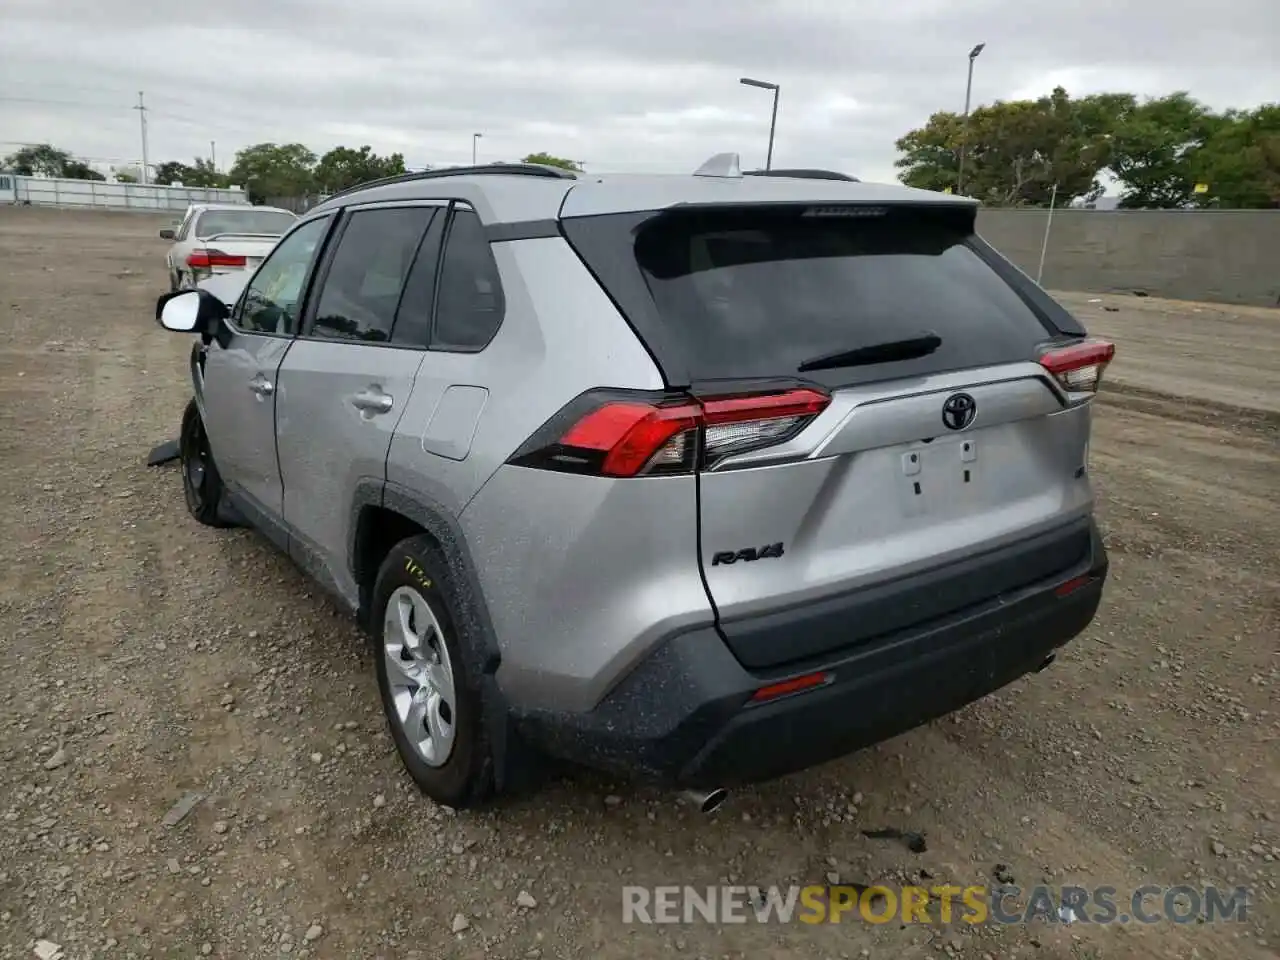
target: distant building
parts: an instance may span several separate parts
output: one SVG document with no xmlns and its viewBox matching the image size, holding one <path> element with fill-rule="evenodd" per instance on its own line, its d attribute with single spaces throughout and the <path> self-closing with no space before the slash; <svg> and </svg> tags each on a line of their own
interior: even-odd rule
<svg viewBox="0 0 1280 960">
<path fill-rule="evenodd" d="M 1103 195 L 1093 200 L 1089 201 L 1078 199 L 1072 202 L 1071 206 L 1078 209 L 1114 210 L 1119 208 L 1120 198 L 1117 196 Z"/>
</svg>

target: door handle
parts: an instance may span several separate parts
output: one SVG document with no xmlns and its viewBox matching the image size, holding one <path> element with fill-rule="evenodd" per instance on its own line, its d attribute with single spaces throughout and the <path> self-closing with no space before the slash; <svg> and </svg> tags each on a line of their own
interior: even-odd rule
<svg viewBox="0 0 1280 960">
<path fill-rule="evenodd" d="M 375 414 L 389 413 L 392 409 L 394 404 L 393 397 L 377 388 L 370 388 L 355 394 L 350 400 L 353 406 L 366 413 Z"/>
<path fill-rule="evenodd" d="M 272 382 L 260 376 L 249 382 L 249 389 L 259 396 L 264 397 L 271 396 L 274 392 L 274 386 Z"/>
</svg>

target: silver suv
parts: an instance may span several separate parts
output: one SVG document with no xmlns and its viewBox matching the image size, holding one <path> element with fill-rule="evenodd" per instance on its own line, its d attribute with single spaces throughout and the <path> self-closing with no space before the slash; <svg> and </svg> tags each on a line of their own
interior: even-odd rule
<svg viewBox="0 0 1280 960">
<path fill-rule="evenodd" d="M 156 317 L 165 328 L 199 334 L 190 358 L 194 395 L 181 429 L 182 476 L 190 513 L 203 524 L 255 526 L 351 610 L 372 635 L 381 699 L 402 761 L 427 795 L 455 807 L 477 804 L 550 756 L 712 794 L 826 761 L 954 710 L 1049 662 L 1095 616 L 1107 571 L 1087 466 L 1092 398 L 1113 351 L 974 233 L 977 204 L 968 199 L 805 171 L 803 176 L 743 176 L 729 154 L 689 176 L 594 176 L 519 164 L 412 173 L 333 196 L 284 235 L 233 304 L 200 289 L 161 296 Z"/>
</svg>

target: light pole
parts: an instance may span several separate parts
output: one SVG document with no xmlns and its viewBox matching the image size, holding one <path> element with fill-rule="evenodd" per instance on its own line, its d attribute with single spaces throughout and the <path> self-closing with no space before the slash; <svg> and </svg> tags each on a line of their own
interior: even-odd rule
<svg viewBox="0 0 1280 960">
<path fill-rule="evenodd" d="M 477 147 L 478 141 L 484 134 L 478 132 L 473 133 L 472 152 L 472 165 L 475 166 L 477 162 Z"/>
<path fill-rule="evenodd" d="M 744 77 L 740 79 L 740 84 L 772 91 L 773 95 L 773 101 L 766 163 L 765 170 L 771 169 L 771 164 L 776 124 L 780 88 L 778 84 Z"/>
<path fill-rule="evenodd" d="M 968 56 L 968 71 L 962 127 L 962 140 L 960 148 L 958 177 L 957 182 L 957 194 L 963 194 L 964 180 L 964 169 L 967 149 L 970 103 L 974 63 L 985 47 L 985 41 L 973 47 Z"/>
</svg>

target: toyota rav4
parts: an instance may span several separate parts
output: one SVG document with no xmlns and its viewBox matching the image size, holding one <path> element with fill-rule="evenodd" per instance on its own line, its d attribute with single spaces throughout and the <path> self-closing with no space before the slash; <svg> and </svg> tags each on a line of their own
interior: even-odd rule
<svg viewBox="0 0 1280 960">
<path fill-rule="evenodd" d="M 1095 523 L 1088 462 L 1091 404 L 1113 351 L 975 233 L 976 201 L 819 173 L 743 176 L 733 155 L 719 155 L 692 176 L 595 176 L 517 163 L 409 174 L 356 187 L 312 209 L 276 243 L 233 304 L 202 289 L 165 294 L 156 309 L 162 327 L 196 334 L 190 366 L 194 390 L 179 440 L 187 507 L 202 524 L 255 526 L 357 616 L 372 637 L 382 705 L 404 766 L 428 795 L 453 807 L 480 803 L 546 755 L 693 790 L 715 790 L 797 771 L 918 726 L 1046 665 L 1096 614 L 1108 565 Z"/>
</svg>

